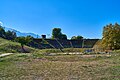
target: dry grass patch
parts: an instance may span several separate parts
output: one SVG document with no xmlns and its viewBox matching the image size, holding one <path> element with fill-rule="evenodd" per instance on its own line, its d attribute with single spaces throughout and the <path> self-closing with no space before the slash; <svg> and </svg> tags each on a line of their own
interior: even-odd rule
<svg viewBox="0 0 120 80">
<path fill-rule="evenodd" d="M 118 80 L 120 79 L 119 74 L 120 76 L 120 58 L 119 56 L 115 56 L 113 55 L 109 57 L 104 56 L 90 57 L 85 57 L 87 58 L 81 57 L 83 55 L 63 55 L 49 56 L 45 56 L 41 54 L 37 55 L 29 54 L 14 54 L 16 55 L 12 55 L 5 58 L 0 59 L 0 73 L 1 79 L 10 80 Z M 118 53 L 117 55 L 119 55 Z"/>
</svg>

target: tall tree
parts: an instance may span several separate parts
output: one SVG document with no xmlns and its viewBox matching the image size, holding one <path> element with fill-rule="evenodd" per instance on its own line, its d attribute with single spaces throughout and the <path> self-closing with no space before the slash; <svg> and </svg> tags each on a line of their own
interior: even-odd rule
<svg viewBox="0 0 120 80">
<path fill-rule="evenodd" d="M 62 34 L 61 29 L 62 28 L 54 28 L 52 31 L 52 38 L 55 39 L 67 39 L 67 36 L 64 34 Z"/>
<path fill-rule="evenodd" d="M 115 49 L 120 49 L 120 25 L 116 23 L 115 25 L 110 24 L 105 26 L 103 29 L 103 33 L 102 44 L 104 48 L 112 50 Z"/>
<path fill-rule="evenodd" d="M 60 39 L 61 35 L 62 35 L 61 30 L 60 28 L 54 28 L 52 32 L 52 38 Z"/>
</svg>

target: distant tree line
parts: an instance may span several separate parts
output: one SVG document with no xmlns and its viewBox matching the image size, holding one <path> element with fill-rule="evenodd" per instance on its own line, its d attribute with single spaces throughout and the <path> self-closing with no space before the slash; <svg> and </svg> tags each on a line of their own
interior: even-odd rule
<svg viewBox="0 0 120 80">
<path fill-rule="evenodd" d="M 61 28 L 54 28 L 52 31 L 52 38 L 55 39 L 67 40 L 67 35 L 62 33 L 61 30 Z M 78 36 L 74 36 L 70 39 L 73 40 L 79 40 L 83 39 L 83 37 L 79 35 Z"/>
<path fill-rule="evenodd" d="M 73 40 L 82 40 L 83 38 L 84 37 L 77 35 L 79 36 L 74 36 L 70 39 Z"/>
<path fill-rule="evenodd" d="M 15 40 L 15 39 L 17 36 L 15 32 L 13 31 L 9 31 L 11 30 L 5 31 L 5 30 L 1 25 L 0 28 L 0 37 L 1 37 L 5 39 L 11 40 Z"/>
</svg>

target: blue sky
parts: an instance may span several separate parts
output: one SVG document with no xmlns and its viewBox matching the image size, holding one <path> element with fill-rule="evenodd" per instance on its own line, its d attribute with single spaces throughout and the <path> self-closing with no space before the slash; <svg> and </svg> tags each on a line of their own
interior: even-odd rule
<svg viewBox="0 0 120 80">
<path fill-rule="evenodd" d="M 43 34 L 50 34 L 52 33 L 52 29 L 56 27 L 61 28 L 63 33 L 67 34 L 68 38 L 69 38 L 75 35 L 81 35 L 86 38 L 101 38 L 102 36 L 102 32 L 103 26 L 107 25 L 106 24 L 118 22 L 120 25 L 120 1 L 118 0 L 0 0 L 0 20 L 3 24 L 9 28 L 12 28 L 22 32 L 32 32 L 40 35 Z"/>
</svg>

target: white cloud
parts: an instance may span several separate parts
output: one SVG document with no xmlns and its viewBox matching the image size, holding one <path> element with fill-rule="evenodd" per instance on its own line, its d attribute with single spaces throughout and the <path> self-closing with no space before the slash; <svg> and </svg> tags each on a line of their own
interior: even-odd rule
<svg viewBox="0 0 120 80">
<path fill-rule="evenodd" d="M 3 26 L 3 24 L 0 20 L 0 26 Z"/>
</svg>

